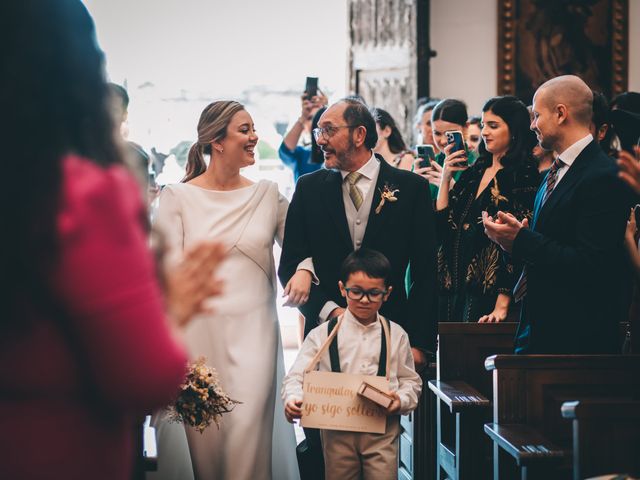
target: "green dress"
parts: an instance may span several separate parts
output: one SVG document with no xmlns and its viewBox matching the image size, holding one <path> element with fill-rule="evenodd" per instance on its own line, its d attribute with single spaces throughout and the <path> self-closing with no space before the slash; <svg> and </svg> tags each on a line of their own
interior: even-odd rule
<svg viewBox="0 0 640 480">
<path fill-rule="evenodd" d="M 476 151 L 468 151 L 468 164 L 473 165 L 477 159 L 478 155 Z M 430 184 L 431 197 L 435 201 L 437 198 L 439 187 L 432 184 Z M 442 167 L 445 158 L 445 154 L 441 152 L 436 156 L 435 161 Z M 454 172 L 453 179 L 457 182 L 463 172 L 462 171 Z"/>
</svg>

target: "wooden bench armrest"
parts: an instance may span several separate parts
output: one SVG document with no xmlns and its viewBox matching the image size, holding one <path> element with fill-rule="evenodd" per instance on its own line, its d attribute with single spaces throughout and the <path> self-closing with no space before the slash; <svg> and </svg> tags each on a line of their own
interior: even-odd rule
<svg viewBox="0 0 640 480">
<path fill-rule="evenodd" d="M 157 462 L 158 458 L 156 440 L 156 435 L 155 428 L 150 425 L 150 416 L 147 416 L 143 426 L 143 447 L 144 471 L 157 471 Z"/>
<path fill-rule="evenodd" d="M 519 466 L 541 462 L 556 461 L 565 457 L 568 453 L 553 444 L 545 438 L 536 430 L 526 425 L 515 424 L 499 425 L 494 423 L 484 424 L 485 433 L 501 448 L 514 458 Z"/>
<path fill-rule="evenodd" d="M 629 369 L 640 370 L 640 355 L 525 355 L 505 355 L 501 354 L 489 356 L 485 360 L 485 369 L 489 371 L 497 369 L 570 369 L 574 368 L 598 370 L 599 369 Z"/>
<path fill-rule="evenodd" d="M 640 401 L 612 399 L 590 399 L 590 400 L 566 402 L 562 404 L 561 410 L 563 418 L 580 420 L 583 419 L 627 419 L 630 421 L 636 421 L 640 419 Z"/>
<path fill-rule="evenodd" d="M 491 406 L 491 402 L 474 388 L 462 381 L 457 381 L 445 382 L 437 380 L 432 380 L 428 382 L 429 388 L 439 399 L 449 406 L 451 412 L 458 412 L 469 409 L 486 408 Z"/>
<path fill-rule="evenodd" d="M 512 335 L 516 333 L 518 322 L 482 323 L 484 324 L 464 322 L 442 322 L 438 324 L 438 335 L 466 335 L 489 336 L 499 334 L 503 334 Z"/>
</svg>

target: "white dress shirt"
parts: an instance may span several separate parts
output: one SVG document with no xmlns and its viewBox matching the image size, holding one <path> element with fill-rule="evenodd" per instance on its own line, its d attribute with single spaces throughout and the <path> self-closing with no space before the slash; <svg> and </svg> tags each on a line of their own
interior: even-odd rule
<svg viewBox="0 0 640 480">
<path fill-rule="evenodd" d="M 369 325 L 363 325 L 347 309 L 337 335 L 341 373 L 377 375 L 381 344 L 381 325 L 378 320 Z M 416 408 L 422 388 L 422 380 L 416 372 L 407 333 L 396 323 L 389 321 L 390 331 L 390 379 L 389 383 L 391 391 L 396 391 L 400 399 L 400 414 L 408 413 Z M 303 379 L 304 371 L 328 337 L 328 325 L 325 323 L 313 329 L 306 338 L 293 365 L 283 381 L 282 396 L 285 403 L 294 399 L 303 401 Z M 321 358 L 316 368 L 320 371 L 331 371 L 330 356 L 328 350 Z"/>
<path fill-rule="evenodd" d="M 593 139 L 593 135 L 590 134 L 577 141 L 560 154 L 559 155 L 560 160 L 562 160 L 563 164 L 558 170 L 554 189 L 555 189 L 576 159 L 584 149 Z"/>
<path fill-rule="evenodd" d="M 371 157 L 357 172 L 362 175 L 356 185 L 360 190 L 364 199 L 369 192 L 370 188 L 374 187 L 377 180 L 380 169 L 380 163 L 373 153 Z M 343 182 L 342 187 L 348 198 L 349 198 L 349 187 L 348 182 L 345 181 L 347 175 L 352 172 L 340 170 Z"/>
<path fill-rule="evenodd" d="M 362 205 L 360 211 L 356 211 L 349 196 L 349 185 L 345 177 L 351 172 L 341 170 L 343 199 L 345 207 L 345 212 L 354 250 L 359 249 L 362 243 L 366 229 L 371 208 L 376 208 L 372 205 L 373 191 L 377 182 L 380 170 L 380 161 L 376 158 L 373 152 L 371 157 L 357 172 L 362 175 L 356 184 L 360 190 L 364 200 Z M 331 313 L 335 308 L 339 308 L 338 304 L 332 301 L 327 301 L 320 311 L 318 321 L 322 322 L 326 321 Z M 308 270 L 308 265 L 306 261 L 300 264 Z M 316 278 L 315 273 L 312 274 Z"/>
</svg>

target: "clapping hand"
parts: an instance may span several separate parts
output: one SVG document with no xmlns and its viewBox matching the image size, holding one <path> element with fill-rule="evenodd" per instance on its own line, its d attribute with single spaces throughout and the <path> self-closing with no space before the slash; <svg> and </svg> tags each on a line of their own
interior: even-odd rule
<svg viewBox="0 0 640 480">
<path fill-rule="evenodd" d="M 625 235 L 625 240 L 627 247 L 633 249 L 637 249 L 637 241 L 636 237 L 638 232 L 635 211 L 638 206 L 631 208 L 629 218 L 627 224 Z"/>
<path fill-rule="evenodd" d="M 197 244 L 185 252 L 183 259 L 174 268 L 167 268 L 165 272 L 166 294 L 167 309 L 171 319 L 180 327 L 187 325 L 194 315 L 211 311 L 204 304 L 207 299 L 222 293 L 222 283 L 214 274 L 226 256 L 225 248 L 221 243 L 204 241 Z"/>
<path fill-rule="evenodd" d="M 634 149 L 635 156 L 626 151 L 620 151 L 617 162 L 620 168 L 619 176 L 628 184 L 631 186 L 636 193 L 640 194 L 640 146 L 635 146 Z"/>
<path fill-rule="evenodd" d="M 485 233 L 490 240 L 499 245 L 504 250 L 511 253 L 515 238 L 522 228 L 528 228 L 529 226 L 527 217 L 520 222 L 511 213 L 498 212 L 495 219 L 488 215 L 487 211 L 482 211 L 482 217 Z"/>
</svg>

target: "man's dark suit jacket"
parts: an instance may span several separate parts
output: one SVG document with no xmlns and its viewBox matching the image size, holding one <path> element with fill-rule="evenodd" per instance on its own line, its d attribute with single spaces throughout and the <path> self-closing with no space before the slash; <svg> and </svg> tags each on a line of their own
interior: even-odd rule
<svg viewBox="0 0 640 480">
<path fill-rule="evenodd" d="M 525 263 L 527 271 L 527 293 L 523 300 L 520 324 L 516 338 L 516 353 L 531 354 L 559 354 L 616 353 L 620 351 L 619 322 L 624 320 L 624 282 L 627 281 L 623 241 L 631 200 L 631 193 L 617 176 L 617 166 L 593 140 L 579 155 L 541 207 L 541 203 L 546 185 L 546 177 L 537 193 L 532 229 L 521 229 L 515 240 L 512 252 L 514 259 Z"/>
<path fill-rule="evenodd" d="M 380 251 L 388 258 L 392 266 L 391 283 L 393 290 L 388 300 L 381 309 L 381 314 L 401 325 L 407 331 L 412 346 L 435 352 L 437 325 L 437 307 L 434 216 L 428 183 L 416 174 L 391 167 L 378 155 L 380 170 L 375 190 L 362 247 Z M 339 171 L 322 169 L 299 178 L 287 215 L 282 253 L 278 274 L 283 285 L 292 277 L 299 262 L 308 257 L 312 257 L 316 274 L 321 284 L 312 286 L 309 301 L 300 309 L 306 318 L 305 335 L 316 326 L 319 313 L 327 301 L 333 301 L 343 307 L 347 306 L 338 288 L 341 263 L 353 249 L 344 207 L 341 175 Z M 375 210 L 381 199 L 381 192 L 386 184 L 391 189 L 398 189 L 396 202 L 386 202 L 378 215 Z M 409 262 L 411 278 L 408 299 L 405 290 L 405 275 Z"/>
</svg>

